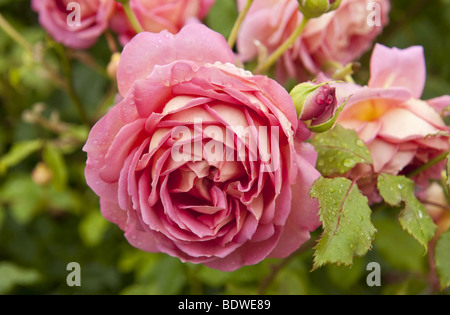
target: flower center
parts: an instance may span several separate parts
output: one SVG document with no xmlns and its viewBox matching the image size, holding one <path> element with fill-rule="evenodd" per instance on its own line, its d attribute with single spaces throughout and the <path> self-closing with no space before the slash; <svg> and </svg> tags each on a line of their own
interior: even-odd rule
<svg viewBox="0 0 450 315">
<path fill-rule="evenodd" d="M 373 121 L 378 119 L 388 111 L 389 107 L 384 100 L 370 100 L 368 101 L 364 101 L 357 104 L 352 107 L 353 117 L 359 120 L 364 121 Z"/>
</svg>

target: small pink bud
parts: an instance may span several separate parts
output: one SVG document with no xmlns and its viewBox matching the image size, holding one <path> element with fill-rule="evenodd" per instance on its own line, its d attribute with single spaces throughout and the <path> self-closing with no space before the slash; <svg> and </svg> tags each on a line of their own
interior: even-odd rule
<svg viewBox="0 0 450 315">
<path fill-rule="evenodd" d="M 295 105 L 298 111 L 300 120 L 305 121 L 311 121 L 311 125 L 318 125 L 332 119 L 337 109 L 336 89 L 327 84 L 315 85 L 311 83 L 303 83 L 294 88 L 291 93 Z"/>
</svg>

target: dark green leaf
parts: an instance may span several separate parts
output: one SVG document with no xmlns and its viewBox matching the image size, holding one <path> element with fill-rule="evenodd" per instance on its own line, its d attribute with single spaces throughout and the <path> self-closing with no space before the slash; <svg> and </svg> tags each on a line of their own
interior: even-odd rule
<svg viewBox="0 0 450 315">
<path fill-rule="evenodd" d="M 42 140 L 32 140 L 28 141 L 19 142 L 15 143 L 9 152 L 0 158 L 0 175 L 4 174 L 9 168 L 17 165 L 33 153 L 39 150 L 42 146 Z"/>
<path fill-rule="evenodd" d="M 423 247 L 405 231 L 402 228 L 397 220 L 392 216 L 388 216 L 386 211 L 379 211 L 373 218 L 374 224 L 378 231 L 377 235 L 374 241 L 374 247 L 380 254 L 386 262 L 395 269 L 405 271 L 410 271 L 416 273 L 423 273 L 426 269 L 426 258 L 423 254 Z"/>
<path fill-rule="evenodd" d="M 34 270 L 28 269 L 23 268 L 18 266 L 13 263 L 4 261 L 5 262 L 0 262 L 0 294 L 4 294 L 9 292 L 11 290 L 17 285 L 30 285 L 35 283 L 40 280 L 40 276 L 38 272 Z"/>
</svg>

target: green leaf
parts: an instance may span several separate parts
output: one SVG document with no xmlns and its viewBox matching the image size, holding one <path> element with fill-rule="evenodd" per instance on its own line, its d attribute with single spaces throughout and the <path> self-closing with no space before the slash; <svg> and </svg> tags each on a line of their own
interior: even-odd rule
<svg viewBox="0 0 450 315">
<path fill-rule="evenodd" d="M 364 142 L 360 139 L 354 130 L 348 130 L 339 125 L 338 125 L 333 129 L 324 133 L 316 135 L 312 141 L 312 143 L 319 155 L 318 157 L 317 168 L 323 176 L 329 176 L 339 174 L 344 174 L 352 169 L 358 164 L 373 164 L 372 159 L 369 151 Z"/>
<path fill-rule="evenodd" d="M 437 270 L 441 283 L 443 289 L 450 287 L 450 229 L 440 237 L 436 245 L 435 252 L 435 261 Z"/>
<path fill-rule="evenodd" d="M 43 153 L 43 158 L 46 163 L 52 172 L 52 181 L 55 188 L 59 190 L 63 190 L 66 186 L 68 177 L 67 167 L 62 154 L 57 148 L 50 144 L 45 146 Z"/>
<path fill-rule="evenodd" d="M 9 292 L 17 285 L 32 285 L 40 280 L 40 275 L 37 271 L 23 268 L 15 265 L 14 263 L 6 262 L 0 262 L 0 294 L 5 294 Z"/>
<path fill-rule="evenodd" d="M 226 37 L 230 35 L 233 25 L 237 18 L 238 14 L 236 5 L 236 1 L 222 0 L 216 0 L 208 15 L 206 19 L 206 24 L 212 29 L 220 33 Z"/>
<path fill-rule="evenodd" d="M 337 287 L 343 290 L 349 291 L 365 274 L 366 276 L 366 269 L 367 263 L 364 257 L 359 259 L 355 259 L 352 267 L 347 267 L 331 265 L 327 266 L 326 270 L 331 282 Z"/>
<path fill-rule="evenodd" d="M 12 217 L 20 224 L 26 224 L 30 222 L 42 207 L 42 203 L 44 195 L 43 189 L 34 183 L 31 179 L 29 175 L 22 174 L 20 175 L 15 174 L 10 176 L 0 188 L 0 201 L 5 202 L 11 210 Z"/>
<path fill-rule="evenodd" d="M 387 211 L 379 210 L 373 217 L 373 222 L 378 232 L 374 242 L 374 247 L 387 262 L 395 269 L 401 271 L 409 271 L 416 274 L 419 273 L 425 273 L 427 268 L 427 263 L 426 256 L 423 255 L 423 247 L 402 228 L 399 223 L 391 213 Z"/>
<path fill-rule="evenodd" d="M 376 230 L 371 221 L 371 210 L 368 204 L 368 199 L 361 194 L 356 185 L 349 180 L 344 178 L 329 179 L 321 178 L 315 182 L 311 191 L 311 196 L 318 199 L 320 204 L 320 217 L 323 224 L 324 232 L 316 248 L 315 254 L 314 269 L 317 269 L 327 263 L 336 263 L 339 265 L 343 264 L 349 266 L 353 264 L 353 258 L 356 256 L 363 256 L 371 249 Z"/>
<path fill-rule="evenodd" d="M 434 236 L 437 228 L 424 206 L 415 196 L 415 183 L 411 180 L 403 176 L 393 176 L 386 174 L 380 174 L 378 181 L 378 189 L 381 195 L 387 204 L 398 207 L 404 204 L 406 208 L 400 213 L 399 220 L 404 230 L 408 231 L 414 238 L 428 250 L 428 244 Z"/>
<path fill-rule="evenodd" d="M 17 142 L 13 145 L 11 149 L 8 153 L 1 157 L 0 162 L 0 175 L 4 175 L 9 168 L 17 165 L 33 153 L 39 150 L 42 146 L 42 140 L 32 140 L 30 141 Z"/>
<path fill-rule="evenodd" d="M 87 246 L 94 247 L 100 244 L 108 227 L 110 226 L 107 220 L 103 218 L 99 210 L 93 211 L 88 214 L 88 215 L 84 217 L 79 226 L 80 235 L 83 241 Z"/>
</svg>

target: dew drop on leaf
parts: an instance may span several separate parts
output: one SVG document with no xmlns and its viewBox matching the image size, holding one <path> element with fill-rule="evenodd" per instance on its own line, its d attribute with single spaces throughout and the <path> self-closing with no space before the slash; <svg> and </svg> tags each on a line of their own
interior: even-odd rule
<svg viewBox="0 0 450 315">
<path fill-rule="evenodd" d="M 343 162 L 343 165 L 347 168 L 353 168 L 356 164 L 354 160 L 349 158 L 347 160 L 346 158 Z"/>
<path fill-rule="evenodd" d="M 359 139 L 360 140 L 357 140 L 356 144 L 357 146 L 362 148 L 366 146 L 365 145 L 364 141 L 363 141 Z"/>
</svg>

